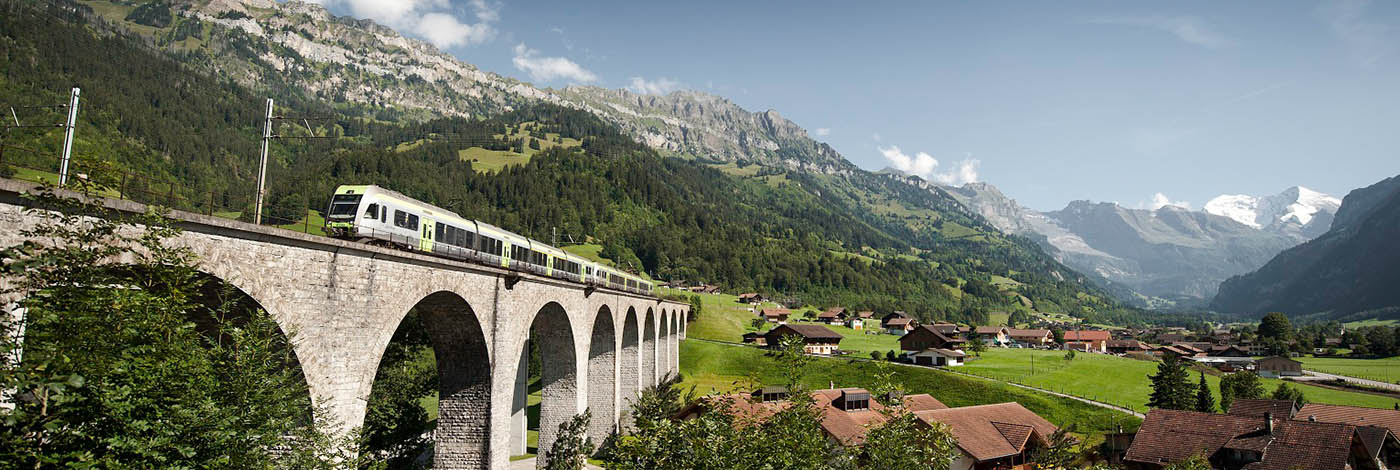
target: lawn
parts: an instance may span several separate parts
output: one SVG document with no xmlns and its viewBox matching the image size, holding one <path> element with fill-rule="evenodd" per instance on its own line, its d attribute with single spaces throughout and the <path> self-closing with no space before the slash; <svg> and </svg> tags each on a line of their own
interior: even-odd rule
<svg viewBox="0 0 1400 470">
<path fill-rule="evenodd" d="M 1130 430 L 1139 423 L 1138 419 L 1122 413 L 1071 400 L 1016 388 L 1000 383 L 955 375 L 926 368 L 894 365 L 895 379 L 910 393 L 928 393 L 949 406 L 956 407 L 1014 401 L 1058 425 L 1075 425 L 1078 432 L 1091 437 L 1113 429 L 1120 423 Z M 747 382 L 746 377 L 753 373 L 764 384 L 774 384 L 780 381 L 776 363 L 758 348 L 688 340 L 681 343 L 680 365 L 684 380 L 680 386 L 687 391 L 693 384 L 700 393 L 727 392 L 737 389 L 747 390 L 755 384 Z M 803 383 L 812 388 L 843 387 L 871 387 L 870 377 L 877 366 L 871 362 L 831 358 L 818 358 L 807 368 Z"/>
<path fill-rule="evenodd" d="M 277 225 L 277 227 L 289 230 L 321 236 L 326 236 L 324 231 L 325 221 L 319 212 L 308 209 L 306 215 L 294 222 L 283 225 Z"/>
<path fill-rule="evenodd" d="M 979 359 L 969 361 L 960 371 L 1024 384 L 1106 402 L 1144 412 L 1150 391 L 1149 375 L 1156 373 L 1157 363 L 1101 354 L 1077 354 L 1072 361 L 1065 361 L 1063 351 L 993 348 L 982 353 Z M 1391 408 L 1397 400 L 1381 396 L 1298 384 L 1309 402 L 1349 405 L 1378 408 Z M 1276 379 L 1262 379 L 1266 393 L 1272 392 L 1281 381 Z M 1218 394 L 1218 377 L 1207 375 L 1207 381 Z M 1193 384 L 1199 377 L 1194 371 L 1192 377 Z M 1035 370 L 1032 376 L 1031 361 L 1033 356 Z"/>
<path fill-rule="evenodd" d="M 700 296 L 703 308 L 699 319 L 688 326 L 687 337 L 691 337 L 728 342 L 740 342 L 742 334 L 749 331 L 755 331 L 750 325 L 753 319 L 757 318 L 750 305 L 738 303 L 736 296 L 727 294 L 690 294 Z M 774 306 L 777 304 L 767 303 L 762 306 Z M 763 329 L 768 329 L 766 324 Z"/>
<path fill-rule="evenodd" d="M 1322 358 L 1308 357 L 1301 357 L 1296 359 L 1304 363 L 1304 368 L 1310 370 L 1316 370 L 1321 372 L 1367 379 L 1391 383 L 1400 383 L 1400 357 L 1378 359 Z"/>
</svg>

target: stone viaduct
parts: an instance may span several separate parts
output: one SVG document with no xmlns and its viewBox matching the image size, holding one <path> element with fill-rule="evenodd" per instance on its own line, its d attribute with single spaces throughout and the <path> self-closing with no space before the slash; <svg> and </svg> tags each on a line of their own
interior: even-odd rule
<svg viewBox="0 0 1400 470">
<path fill-rule="evenodd" d="M 168 243 L 191 248 L 199 257 L 200 270 L 239 289 L 273 317 L 290 339 L 309 386 L 318 425 L 341 433 L 362 425 L 379 361 L 403 317 L 415 309 L 430 333 L 440 380 L 439 416 L 435 433 L 435 469 L 506 468 L 512 455 L 525 454 L 527 338 L 540 343 L 542 387 L 538 445 L 540 455 L 552 444 L 559 424 L 588 409 L 592 414 L 590 434 L 597 443 L 626 420 L 628 403 L 641 389 L 678 370 L 678 342 L 684 338 L 689 305 L 605 289 L 591 289 L 561 280 L 179 211 L 170 214 L 184 231 Z M 0 178 L 0 246 L 11 246 L 24 240 L 21 232 L 43 218 L 25 210 L 32 203 L 19 196 L 34 185 Z M 108 199 L 101 202 L 111 209 L 139 213 L 147 208 L 139 203 Z"/>
</svg>

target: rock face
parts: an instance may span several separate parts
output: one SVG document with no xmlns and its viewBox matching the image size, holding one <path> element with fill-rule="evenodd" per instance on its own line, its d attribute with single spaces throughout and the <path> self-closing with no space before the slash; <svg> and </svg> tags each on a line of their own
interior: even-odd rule
<svg viewBox="0 0 1400 470">
<path fill-rule="evenodd" d="M 1281 253 L 1255 272 L 1233 277 L 1222 283 L 1211 307 L 1221 311 L 1243 313 L 1283 312 L 1292 315 L 1318 314 L 1325 319 L 1358 319 L 1392 315 L 1400 310 L 1400 251 L 1394 247 L 1400 237 L 1400 175 L 1351 192 L 1343 199 L 1330 229 L 1322 236 Z"/>
<path fill-rule="evenodd" d="M 954 197 L 1003 231 L 1027 236 L 1035 240 L 1056 259 L 1077 270 L 1095 277 L 1125 298 L 1140 305 L 1165 307 L 1202 305 L 1214 296 L 1219 282 L 1229 277 L 1256 269 L 1281 251 L 1298 243 L 1296 236 L 1276 231 L 1257 229 L 1227 217 L 1168 206 L 1157 210 L 1129 209 L 1112 203 L 1072 202 L 1064 210 L 1042 213 L 1020 206 L 988 183 L 972 183 L 959 188 L 944 188 Z M 1114 286 L 1126 287 L 1131 292 L 1126 296 Z"/>
</svg>

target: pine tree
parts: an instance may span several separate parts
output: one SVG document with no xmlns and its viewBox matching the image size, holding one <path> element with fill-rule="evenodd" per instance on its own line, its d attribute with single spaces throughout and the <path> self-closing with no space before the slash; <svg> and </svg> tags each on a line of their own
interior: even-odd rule
<svg viewBox="0 0 1400 470">
<path fill-rule="evenodd" d="M 1294 402 L 1295 406 L 1302 406 L 1305 402 L 1305 398 L 1301 390 L 1293 387 L 1287 382 L 1282 382 L 1271 395 L 1270 399 L 1277 400 L 1288 400 Z"/>
<path fill-rule="evenodd" d="M 1181 410 L 1188 410 L 1194 407 L 1187 371 L 1178 358 L 1168 355 L 1158 366 L 1158 373 L 1150 377 L 1153 389 L 1148 404 L 1150 408 Z"/>
<path fill-rule="evenodd" d="M 1197 388 L 1196 399 L 1196 405 L 1195 410 L 1201 412 L 1213 413 L 1215 410 L 1215 403 L 1214 398 L 1204 376 L 1204 372 L 1200 372 L 1200 380 Z"/>
</svg>

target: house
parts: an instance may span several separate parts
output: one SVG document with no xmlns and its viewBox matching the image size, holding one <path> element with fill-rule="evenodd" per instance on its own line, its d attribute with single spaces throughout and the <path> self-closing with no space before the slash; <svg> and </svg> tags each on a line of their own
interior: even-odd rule
<svg viewBox="0 0 1400 470">
<path fill-rule="evenodd" d="M 1394 466 L 1400 443 L 1389 430 L 1381 427 L 1305 421 L 1274 415 L 1269 410 L 1262 416 L 1233 413 L 1234 406 L 1231 414 L 1222 414 L 1156 409 L 1150 411 L 1140 427 L 1123 459 L 1129 469 L 1156 470 L 1197 455 L 1205 457 L 1214 469 L 1235 470 L 1381 470 Z"/>
<path fill-rule="evenodd" d="M 883 406 L 866 390 L 858 388 L 833 388 L 809 392 L 822 419 L 821 426 L 824 434 L 833 443 L 844 446 L 857 446 L 863 444 L 867 430 L 887 421 Z M 764 387 L 748 395 L 738 394 L 708 397 L 686 407 L 676 414 L 680 420 L 693 419 L 704 412 L 712 411 L 728 402 L 727 411 L 746 419 L 762 419 L 791 405 L 786 388 L 782 387 Z M 911 413 L 948 408 L 944 404 L 928 394 L 903 396 L 903 407 Z"/>
<path fill-rule="evenodd" d="M 699 285 L 690 287 L 689 290 L 696 293 L 715 294 L 720 293 L 720 289 L 718 286 L 706 284 L 701 284 Z"/>
<path fill-rule="evenodd" d="M 1163 333 L 1157 335 L 1156 340 L 1158 343 L 1169 344 L 1184 342 L 1188 339 L 1185 334 L 1177 333 Z"/>
<path fill-rule="evenodd" d="M 864 320 L 858 316 L 852 315 L 846 320 L 845 325 L 851 329 L 860 331 L 864 329 Z"/>
<path fill-rule="evenodd" d="M 918 326 L 918 323 L 913 319 L 903 314 L 903 312 L 896 312 L 886 316 L 882 320 L 882 327 L 887 333 L 897 335 L 904 335 Z"/>
<path fill-rule="evenodd" d="M 1008 344 L 1011 340 L 1009 331 L 1006 327 L 992 326 L 980 326 L 973 328 L 967 327 L 963 327 L 958 330 L 970 339 L 974 334 L 982 341 L 988 345 L 1001 346 Z"/>
<path fill-rule="evenodd" d="M 955 324 L 942 321 L 932 323 L 931 327 L 946 336 L 952 337 L 957 336 L 962 332 L 962 328 Z"/>
<path fill-rule="evenodd" d="M 1206 355 L 1206 351 L 1191 343 L 1182 342 L 1171 344 L 1176 348 L 1190 355 L 1185 357 L 1194 357 Z"/>
<path fill-rule="evenodd" d="M 1106 347 L 1108 352 L 1114 354 L 1143 353 L 1149 350 L 1148 346 L 1136 340 L 1115 340 L 1106 341 Z"/>
<path fill-rule="evenodd" d="M 1298 361 L 1288 358 L 1279 356 L 1274 356 L 1256 360 L 1258 374 L 1262 377 L 1273 378 L 1288 376 L 1298 376 L 1302 375 L 1302 363 Z"/>
<path fill-rule="evenodd" d="M 791 313 L 788 309 L 780 307 L 770 307 L 761 309 L 759 313 L 760 317 L 765 319 L 767 322 L 772 323 L 785 324 L 791 314 Z"/>
<path fill-rule="evenodd" d="M 1320 404 L 1309 403 L 1302 406 L 1295 415 L 1295 419 L 1328 423 L 1339 423 L 1360 426 L 1377 426 L 1385 428 L 1400 437 L 1400 410 L 1356 407 L 1352 406 Z"/>
<path fill-rule="evenodd" d="M 781 337 L 794 335 L 802 337 L 804 341 L 804 352 L 808 354 L 829 355 L 836 355 L 839 351 L 839 344 L 843 337 L 839 334 L 822 325 L 816 324 L 784 324 L 774 328 L 765 334 L 766 345 L 771 349 L 780 348 Z"/>
<path fill-rule="evenodd" d="M 843 325 L 847 316 L 846 309 L 839 307 L 833 307 L 822 312 L 817 315 L 817 321 L 821 323 L 826 323 L 832 325 Z"/>
<path fill-rule="evenodd" d="M 984 470 L 1010 468 L 1031 468 L 1035 451 L 1049 446 L 1051 437 L 1057 430 L 1056 426 L 1017 403 L 1006 403 L 939 409 L 913 412 L 917 419 L 925 424 L 941 423 L 947 426 L 956 441 L 959 454 L 948 470 Z"/>
<path fill-rule="evenodd" d="M 872 311 L 862 311 L 857 314 L 858 318 L 862 319 L 868 319 L 873 317 L 874 312 Z"/>
<path fill-rule="evenodd" d="M 753 344 L 759 346 L 767 346 L 766 339 L 763 332 L 749 332 L 742 335 L 742 342 L 746 344 Z"/>
<path fill-rule="evenodd" d="M 1150 350 L 1153 354 L 1159 357 L 1174 356 L 1180 358 L 1194 358 L 1200 353 L 1189 346 L 1184 347 L 1175 345 L 1163 345 Z"/>
<path fill-rule="evenodd" d="M 1012 341 L 1018 343 L 1035 347 L 1045 347 L 1053 342 L 1053 333 L 1048 329 L 1018 329 L 1010 328 L 1008 333 Z"/>
<path fill-rule="evenodd" d="M 761 294 L 755 293 L 743 293 L 738 296 L 738 303 L 746 303 L 752 305 L 756 305 L 765 301 L 766 300 Z"/>
<path fill-rule="evenodd" d="M 914 364 L 936 366 L 958 366 L 962 365 L 965 354 L 961 351 L 964 340 L 948 336 L 931 326 L 925 325 L 914 329 L 899 339 L 901 350 L 906 351 L 906 355 Z"/>
<path fill-rule="evenodd" d="M 1076 344 L 1082 344 L 1082 347 L 1075 347 L 1074 349 L 1086 350 L 1092 352 L 1097 352 L 1102 353 L 1107 352 L 1107 343 L 1110 339 L 1110 332 L 1102 330 L 1074 330 L 1070 331 L 1065 331 L 1063 338 L 1067 348 Z"/>
<path fill-rule="evenodd" d="M 1242 348 L 1232 344 L 1227 345 L 1213 345 L 1207 352 L 1207 356 L 1216 357 L 1222 357 L 1245 358 L 1251 357 L 1250 353 Z"/>
</svg>

